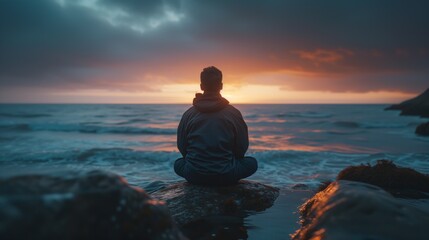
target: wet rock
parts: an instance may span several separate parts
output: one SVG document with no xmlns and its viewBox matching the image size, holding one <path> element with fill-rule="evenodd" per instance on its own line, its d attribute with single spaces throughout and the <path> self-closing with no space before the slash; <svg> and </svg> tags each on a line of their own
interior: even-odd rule
<svg viewBox="0 0 429 240">
<path fill-rule="evenodd" d="M 420 192 L 425 192 L 429 193 L 429 176 L 418 172 L 410 168 L 397 167 L 392 161 L 386 160 L 378 160 L 376 165 L 372 166 L 368 165 L 364 165 L 347 167 L 338 174 L 337 180 L 345 180 L 358 181 L 378 186 L 399 197 L 418 198 L 425 198 L 426 195 Z"/>
<path fill-rule="evenodd" d="M 424 117 L 429 117 L 429 87 L 427 90 L 418 96 L 414 98 L 405 101 L 399 104 L 395 104 L 388 107 L 384 110 L 401 110 L 401 115 L 412 115 Z"/>
<path fill-rule="evenodd" d="M 85 173 L 78 173 L 74 172 L 28 175 L 18 176 L 0 179 L 0 239 L 135 239 L 183 239 L 183 235 L 179 232 L 164 203 L 153 199 L 141 189 L 132 187 L 120 176 L 110 173 L 99 171 L 93 171 Z"/>
<path fill-rule="evenodd" d="M 324 181 L 320 183 L 316 191 L 317 192 L 319 192 L 324 190 L 333 182 L 331 181 Z"/>
<path fill-rule="evenodd" d="M 230 186 L 220 187 L 212 187 L 193 185 L 186 182 L 175 184 L 152 194 L 153 197 L 166 201 L 171 213 L 178 224 L 182 226 L 193 221 L 196 221 L 204 217 L 216 215 L 232 216 L 237 215 L 244 211 L 262 211 L 272 206 L 279 194 L 279 189 L 274 187 L 251 181 L 241 180 L 238 184 Z"/>
<path fill-rule="evenodd" d="M 341 180 L 332 183 L 324 190 L 318 193 L 301 206 L 300 211 L 302 219 L 302 226 L 296 233 L 292 235 L 292 239 L 330 239 L 334 240 L 353 239 L 427 239 L 427 229 L 429 221 L 429 211 L 423 211 L 411 204 L 407 204 L 404 199 L 395 198 L 391 194 L 376 186 L 359 182 Z"/>
<path fill-rule="evenodd" d="M 429 136 L 429 122 L 425 122 L 427 123 L 423 123 L 419 125 L 418 125 L 415 131 L 416 134 L 418 135 L 425 136 Z"/>
</svg>

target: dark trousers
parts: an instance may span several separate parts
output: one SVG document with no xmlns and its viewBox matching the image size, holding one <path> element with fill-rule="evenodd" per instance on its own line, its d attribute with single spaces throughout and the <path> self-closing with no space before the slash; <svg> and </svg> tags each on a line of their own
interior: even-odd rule
<svg viewBox="0 0 429 240">
<path fill-rule="evenodd" d="M 212 175 L 202 174 L 195 171 L 187 167 L 185 158 L 180 158 L 175 161 L 174 168 L 176 174 L 184 178 L 189 182 L 194 184 L 203 185 L 216 186 L 231 185 L 237 183 L 241 179 L 248 177 L 255 173 L 258 167 L 257 160 L 252 157 L 245 157 L 242 159 L 234 160 L 233 169 L 228 173 L 224 174 Z"/>
</svg>

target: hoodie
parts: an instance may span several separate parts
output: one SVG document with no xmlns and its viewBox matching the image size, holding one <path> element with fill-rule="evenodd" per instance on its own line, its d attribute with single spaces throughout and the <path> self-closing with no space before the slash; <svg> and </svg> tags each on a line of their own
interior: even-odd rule
<svg viewBox="0 0 429 240">
<path fill-rule="evenodd" d="M 233 170 L 234 160 L 243 158 L 249 144 L 247 126 L 240 112 L 218 93 L 207 93 L 203 94 L 197 94 L 193 101 L 193 106 L 184 113 L 178 127 L 177 144 L 179 150 L 186 162 L 186 168 L 190 171 L 194 171 L 198 173 L 207 175 L 226 174 Z"/>
</svg>

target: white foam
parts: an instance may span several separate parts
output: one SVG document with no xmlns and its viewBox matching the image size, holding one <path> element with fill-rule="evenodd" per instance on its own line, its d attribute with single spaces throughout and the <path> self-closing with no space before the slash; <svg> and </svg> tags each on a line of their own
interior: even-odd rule
<svg viewBox="0 0 429 240">
<path fill-rule="evenodd" d="M 388 154 L 384 153 L 372 154 L 351 154 L 328 152 L 284 151 L 263 151 L 248 154 L 258 159 L 259 169 L 250 179 L 282 187 L 286 187 L 301 183 L 316 188 L 321 182 L 333 180 L 342 169 L 351 165 L 372 164 L 381 159 L 389 159 L 399 166 L 412 168 L 423 173 L 429 174 L 429 153 L 411 154 Z M 2 168 L 4 170 L 30 167 L 32 170 L 52 168 L 82 171 L 98 169 L 116 172 L 124 177 L 132 184 L 144 187 L 155 181 L 168 182 L 180 180 L 180 177 L 176 176 L 173 169 L 174 161 L 181 156 L 179 152 L 168 152 L 136 151 L 130 149 L 112 148 L 105 149 L 89 149 L 85 151 L 78 151 L 53 154 L 45 154 L 44 159 L 36 160 L 38 156 L 32 155 L 33 159 L 29 165 L 29 159 L 16 159 L 11 162 L 10 168 Z"/>
</svg>

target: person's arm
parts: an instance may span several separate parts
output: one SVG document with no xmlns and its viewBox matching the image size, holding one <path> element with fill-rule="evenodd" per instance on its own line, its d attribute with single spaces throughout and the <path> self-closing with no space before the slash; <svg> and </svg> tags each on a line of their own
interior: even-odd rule
<svg viewBox="0 0 429 240">
<path fill-rule="evenodd" d="M 248 148 L 249 144 L 248 129 L 246 124 L 240 112 L 237 109 L 235 129 L 236 127 L 235 142 L 236 146 L 235 147 L 235 157 L 238 158 L 243 158 Z"/>
<path fill-rule="evenodd" d="M 177 146 L 182 156 L 185 157 L 186 155 L 187 142 L 186 135 L 186 125 L 188 125 L 184 122 L 186 122 L 186 112 L 182 117 L 178 127 L 177 134 Z"/>
</svg>

